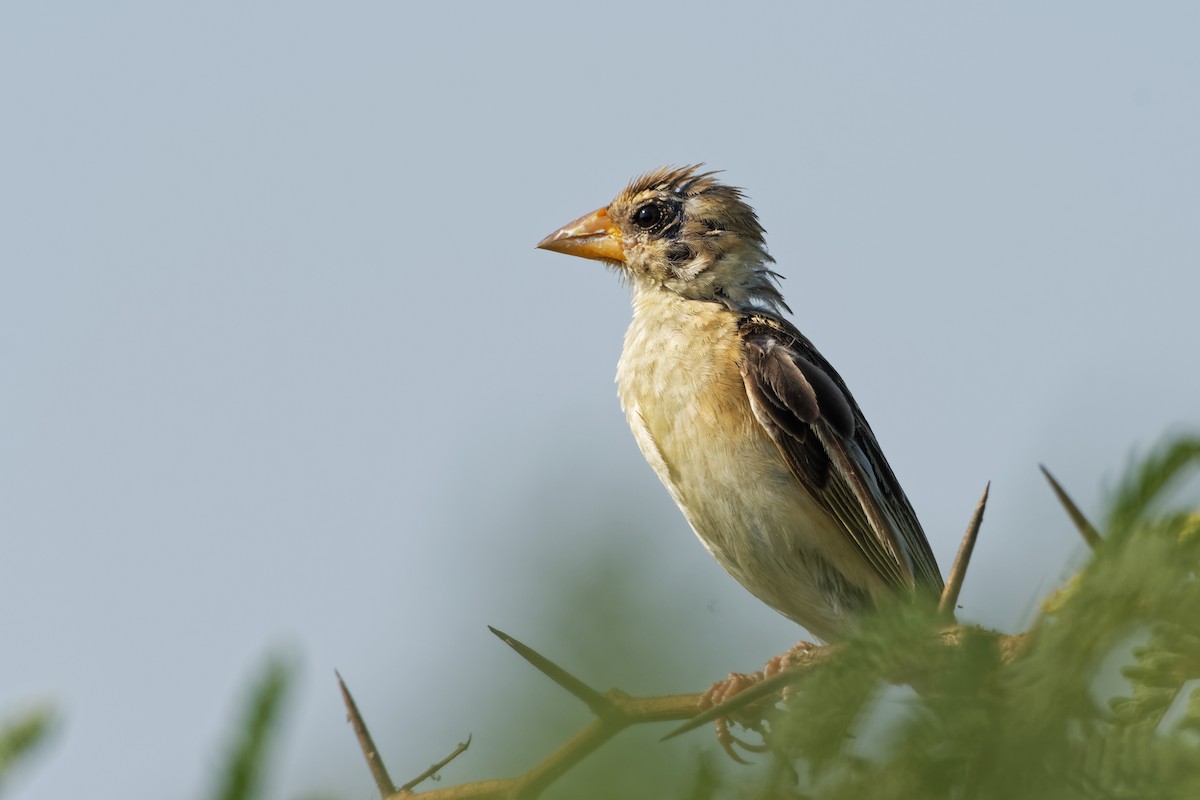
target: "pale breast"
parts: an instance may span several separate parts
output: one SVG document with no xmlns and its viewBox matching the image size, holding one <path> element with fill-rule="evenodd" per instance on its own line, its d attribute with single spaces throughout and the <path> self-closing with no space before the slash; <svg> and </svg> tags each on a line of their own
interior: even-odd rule
<svg viewBox="0 0 1200 800">
<path fill-rule="evenodd" d="M 716 304 L 686 300 L 676 295 L 658 293 L 635 300 L 635 317 L 627 333 L 617 375 L 620 398 L 637 443 L 705 546 L 734 577 L 755 595 L 822 638 L 831 638 L 867 600 L 873 576 L 833 521 L 802 488 L 751 411 L 738 363 L 742 347 L 735 314 Z"/>
</svg>

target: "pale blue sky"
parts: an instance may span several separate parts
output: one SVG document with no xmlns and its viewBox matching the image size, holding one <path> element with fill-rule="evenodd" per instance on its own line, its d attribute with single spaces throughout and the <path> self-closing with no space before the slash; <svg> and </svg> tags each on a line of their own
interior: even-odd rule
<svg viewBox="0 0 1200 800">
<path fill-rule="evenodd" d="M 624 288 L 601 267 L 532 249 L 548 231 L 606 202 L 633 175 L 666 163 L 706 162 L 746 189 L 762 217 L 796 321 L 848 380 L 923 521 L 944 569 L 984 482 L 993 480 L 992 503 L 963 601 L 965 618 L 1012 627 L 1081 553 L 1035 466 L 1047 462 L 1090 512 L 1133 448 L 1200 417 L 1196 306 L 1200 291 L 1200 7 L 1193 3 L 703 3 L 511 4 L 67 2 L 0 6 L 0 598 L 6 654 L 0 662 L 0 716 L 51 697 L 66 718 L 56 742 L 9 787 L 16 797 L 200 795 L 245 676 L 272 643 L 287 643 L 303 662 L 278 797 L 312 786 L 363 798 L 372 792 L 331 683 L 334 666 L 349 678 L 382 740 L 411 757 L 389 761 L 398 776 L 418 772 L 473 729 L 480 764 L 504 729 L 475 723 L 496 684 L 527 672 L 486 634 L 489 622 L 520 636 L 552 620 L 560 573 L 587 563 L 598 541 L 639 558 L 638 579 L 654 584 L 661 620 L 628 619 L 650 647 L 702 654 L 708 665 L 659 690 L 688 690 L 731 669 L 752 669 L 801 635 L 711 563 L 637 453 L 615 399 L 612 376 L 629 310 Z"/>
</svg>

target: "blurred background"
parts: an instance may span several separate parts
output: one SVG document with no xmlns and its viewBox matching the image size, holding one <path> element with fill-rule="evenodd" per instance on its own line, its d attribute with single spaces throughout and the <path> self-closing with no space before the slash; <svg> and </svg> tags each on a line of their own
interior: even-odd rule
<svg viewBox="0 0 1200 800">
<path fill-rule="evenodd" d="M 1196 305 L 1200 290 L 1200 7 L 1190 3 L 931 4 L 511 4 L 68 2 L 0 6 L 0 597 L 5 653 L 0 662 L 0 717 L 49 700 L 62 716 L 54 742 L 7 787 L 19 797 L 120 796 L 204 795 L 248 681 L 268 651 L 281 649 L 300 665 L 271 796 L 369 797 L 374 790 L 340 706 L 332 671 L 346 677 L 399 783 L 474 735 L 472 750 L 444 772 L 448 783 L 521 771 L 588 717 L 487 632 L 490 623 L 535 646 L 597 687 L 640 693 L 695 691 L 731 670 L 752 670 L 805 635 L 744 592 L 704 552 L 635 448 L 611 384 L 629 311 L 626 289 L 599 265 L 533 250 L 541 236 L 608 201 L 632 176 L 660 165 L 704 162 L 747 190 L 766 227 L 795 319 L 850 383 L 947 569 L 978 494 L 992 480 L 992 499 L 961 604 L 964 619 L 1015 630 L 1081 557 L 1081 544 L 1036 469 L 1045 462 L 1089 512 L 1133 451 L 1198 420 Z M 713 745 L 701 732 L 660 747 L 679 757 Z"/>
</svg>

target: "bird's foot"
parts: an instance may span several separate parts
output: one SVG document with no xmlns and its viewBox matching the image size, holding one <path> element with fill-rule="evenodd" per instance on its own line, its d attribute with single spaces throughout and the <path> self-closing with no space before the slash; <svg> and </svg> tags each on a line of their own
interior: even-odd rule
<svg viewBox="0 0 1200 800">
<path fill-rule="evenodd" d="M 766 740 L 768 733 L 763 716 L 775 705 L 776 699 L 768 698 L 738 710 L 734 716 L 718 718 L 715 723 L 718 743 L 733 760 L 745 764 L 750 763 L 739 755 L 737 748 L 753 753 L 760 753 L 769 750 Z M 810 642 L 800 642 L 789 650 L 768 660 L 762 670 L 751 673 L 731 673 L 725 678 L 712 684 L 702 695 L 699 702 L 699 710 L 703 711 L 718 705 L 750 687 L 786 670 L 815 647 Z M 760 744 L 748 742 L 734 735 L 730 727 L 732 722 L 758 734 L 765 741 Z M 786 700 L 792 690 L 787 686 L 778 699 Z"/>
</svg>

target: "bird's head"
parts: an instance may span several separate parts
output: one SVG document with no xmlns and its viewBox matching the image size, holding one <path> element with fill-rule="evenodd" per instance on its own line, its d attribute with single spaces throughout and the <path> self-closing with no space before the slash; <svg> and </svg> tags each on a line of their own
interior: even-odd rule
<svg viewBox="0 0 1200 800">
<path fill-rule="evenodd" d="M 606 207 L 580 217 L 539 242 L 539 248 L 602 261 L 617 266 L 639 291 L 669 291 L 689 299 L 722 303 L 735 310 L 786 308 L 775 281 L 779 276 L 767 267 L 773 261 L 766 249 L 763 229 L 740 189 L 720 183 L 713 172 L 699 172 L 699 165 L 676 168 L 662 168 L 635 179 Z"/>
</svg>

